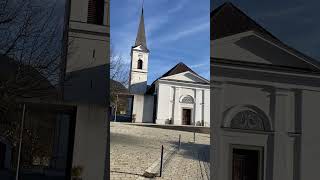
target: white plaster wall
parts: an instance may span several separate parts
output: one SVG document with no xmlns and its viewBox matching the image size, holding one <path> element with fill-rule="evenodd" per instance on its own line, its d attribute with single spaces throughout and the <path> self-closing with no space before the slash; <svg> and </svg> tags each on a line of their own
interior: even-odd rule
<svg viewBox="0 0 320 180">
<path fill-rule="evenodd" d="M 90 180 L 94 179 L 98 180 L 102 180 L 104 176 L 105 170 L 106 147 L 107 139 L 107 129 L 106 108 L 101 106 L 91 105 L 78 105 L 77 108 L 76 126 L 75 133 L 75 137 L 73 157 L 73 166 L 84 166 L 83 175 L 83 180 Z"/>
<path fill-rule="evenodd" d="M 109 44 L 109 40 L 105 37 L 98 36 L 86 34 L 74 33 L 73 34 L 72 32 L 68 34 L 72 37 L 69 38 L 70 44 L 69 51 L 68 49 L 70 55 L 68 56 L 67 65 L 66 71 L 69 72 L 95 67 L 97 66 L 106 64 L 109 57 L 109 52 L 107 51 Z"/>
<path fill-rule="evenodd" d="M 145 95 L 144 100 L 144 109 L 142 122 L 147 123 L 152 123 L 153 121 L 153 113 L 154 101 L 154 97 L 150 95 Z"/>
<path fill-rule="evenodd" d="M 136 95 L 138 94 L 134 95 L 133 106 L 133 114 L 132 112 L 133 116 L 135 113 L 135 122 L 142 123 L 143 117 L 144 100 L 144 95 Z"/>
<path fill-rule="evenodd" d="M 147 86 L 148 66 L 148 58 L 149 54 L 147 52 L 141 51 L 140 50 L 140 46 L 133 49 L 132 48 L 131 59 L 131 64 L 130 83 L 130 90 L 132 93 L 139 94 L 143 94 L 146 92 Z M 143 63 L 142 69 L 137 69 L 138 60 L 140 59 L 144 62 Z M 143 55 L 141 56 L 143 57 L 139 57 L 139 54 Z"/>
<path fill-rule="evenodd" d="M 225 84 L 224 87 L 225 94 L 223 98 L 224 98 L 224 108 L 225 110 L 232 107 L 236 105 L 247 105 L 245 104 L 253 105 L 259 108 L 269 115 L 270 113 L 269 109 L 270 101 L 270 92 L 266 92 L 263 87 L 258 87 L 242 85 Z M 238 95 L 241 94 L 241 96 Z"/>
<path fill-rule="evenodd" d="M 202 123 L 203 117 L 203 113 L 202 115 L 203 111 L 202 112 L 203 106 L 202 107 L 203 102 L 203 90 L 199 89 L 196 89 L 195 92 L 195 103 L 194 108 L 195 108 L 194 112 L 195 110 L 195 115 L 194 124 L 196 124 L 198 122 Z"/>
<path fill-rule="evenodd" d="M 320 130 L 319 132 L 320 123 L 319 119 L 320 115 L 319 107 L 320 99 L 320 92 L 314 91 L 308 91 L 306 90 L 302 92 L 302 110 L 301 114 L 302 118 L 301 126 L 302 128 L 301 143 L 301 179 L 313 179 L 319 176 L 320 148 L 320 144 L 318 141 L 320 138 Z"/>
<path fill-rule="evenodd" d="M 158 86 L 158 99 L 157 116 L 156 123 L 159 124 L 165 124 L 165 120 L 171 118 L 170 114 L 169 112 L 173 110 L 171 109 L 170 108 L 170 86 L 169 86 L 165 84 L 160 83 Z M 179 89 L 177 89 L 177 93 L 179 93 Z"/>
<path fill-rule="evenodd" d="M 210 127 L 210 112 L 211 114 L 210 109 L 210 89 L 205 89 L 204 92 L 204 111 L 203 109 L 204 113 L 203 115 L 204 117 L 204 122 L 205 122 L 204 126 L 209 127 Z"/>
</svg>

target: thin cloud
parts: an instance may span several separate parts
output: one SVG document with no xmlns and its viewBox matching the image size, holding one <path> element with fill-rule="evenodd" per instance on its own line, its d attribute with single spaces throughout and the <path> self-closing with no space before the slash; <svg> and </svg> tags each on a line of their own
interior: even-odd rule
<svg viewBox="0 0 320 180">
<path fill-rule="evenodd" d="M 187 0 L 182 0 L 176 4 L 178 5 L 173 8 L 169 10 L 168 11 L 169 14 L 173 14 L 178 12 L 182 10 L 185 6 L 187 4 Z"/>
<path fill-rule="evenodd" d="M 206 22 L 204 23 L 203 23 L 193 27 L 194 28 L 184 28 L 187 30 L 185 30 L 170 34 L 170 35 L 163 37 L 159 40 L 159 42 L 164 43 L 172 42 L 186 37 L 193 34 L 203 32 L 201 31 L 208 30 L 210 27 L 210 22 Z"/>
<path fill-rule="evenodd" d="M 190 68 L 199 68 L 203 67 L 208 66 L 208 63 L 198 63 L 200 64 L 195 64 L 190 66 Z M 209 59 L 208 60 L 209 62 Z"/>
</svg>

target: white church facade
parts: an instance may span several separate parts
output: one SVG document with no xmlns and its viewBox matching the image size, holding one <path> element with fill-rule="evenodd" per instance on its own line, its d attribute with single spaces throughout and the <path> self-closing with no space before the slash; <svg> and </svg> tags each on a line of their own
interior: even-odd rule
<svg viewBox="0 0 320 180">
<path fill-rule="evenodd" d="M 180 125 L 185 125 L 210 126 L 210 86 L 209 81 L 196 73 L 183 63 L 179 63 L 152 83 L 151 85 L 147 85 L 148 74 L 149 56 L 150 51 L 147 46 L 144 24 L 144 20 L 143 9 L 142 12 L 139 27 L 135 44 L 131 50 L 131 60 L 129 92 L 133 94 L 132 111 L 134 122 L 143 123 L 169 124 Z"/>
<path fill-rule="evenodd" d="M 314 179 L 319 176 L 320 146 L 317 141 L 320 137 L 319 128 L 320 78 L 320 63 L 313 59 L 289 47 L 259 25 L 231 3 L 226 3 L 211 12 L 211 96 L 212 100 L 211 109 L 212 116 L 211 147 L 211 179 L 226 180 L 240 180 L 244 179 L 265 180 L 301 180 Z"/>
</svg>

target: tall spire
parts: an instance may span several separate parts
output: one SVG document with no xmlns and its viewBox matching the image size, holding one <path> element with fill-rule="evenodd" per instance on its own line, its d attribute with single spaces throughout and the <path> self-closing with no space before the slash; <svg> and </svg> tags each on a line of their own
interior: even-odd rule
<svg viewBox="0 0 320 180">
<path fill-rule="evenodd" d="M 140 19 L 140 22 L 137 35 L 135 43 L 135 46 L 143 45 L 146 49 L 147 47 L 145 32 L 144 17 L 143 12 L 143 8 L 142 6 L 142 11 Z"/>
</svg>

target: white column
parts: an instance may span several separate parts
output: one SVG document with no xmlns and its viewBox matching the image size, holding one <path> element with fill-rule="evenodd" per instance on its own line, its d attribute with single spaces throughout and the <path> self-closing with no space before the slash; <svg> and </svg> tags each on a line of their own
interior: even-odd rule
<svg viewBox="0 0 320 180">
<path fill-rule="evenodd" d="M 293 113 L 292 108 L 291 99 L 291 95 L 289 90 L 283 89 L 276 89 L 274 94 L 275 98 L 274 119 L 274 132 L 275 130 L 274 137 L 274 173 L 273 171 L 274 178 L 272 179 L 276 180 L 293 179 L 293 160 L 294 142 L 291 137 L 288 136 L 288 129 L 290 129 L 292 119 L 294 119 L 291 113 Z"/>
<path fill-rule="evenodd" d="M 224 97 L 223 84 L 221 83 L 215 82 L 211 82 L 211 112 L 211 116 L 210 123 L 213 130 L 212 130 L 210 135 L 211 137 L 211 143 L 210 154 L 211 160 L 209 161 L 214 163 L 210 166 L 211 168 L 210 172 L 212 179 L 224 179 L 224 174 L 226 174 L 221 171 L 225 172 L 229 169 L 229 165 L 228 167 L 222 167 L 224 163 L 223 154 L 223 153 L 227 152 L 222 146 L 220 131 L 221 131 L 220 127 L 221 127 L 223 115 L 223 107 Z"/>
<path fill-rule="evenodd" d="M 176 125 L 180 125 L 182 124 L 181 117 L 180 113 L 181 113 L 179 98 L 180 98 L 180 88 L 178 87 L 176 87 L 175 90 L 174 108 L 174 112 L 173 117 L 174 115 L 174 121 Z"/>
<path fill-rule="evenodd" d="M 196 89 L 195 104 L 195 119 L 194 121 L 196 126 L 197 121 L 202 122 L 202 90 L 200 89 Z"/>
</svg>

